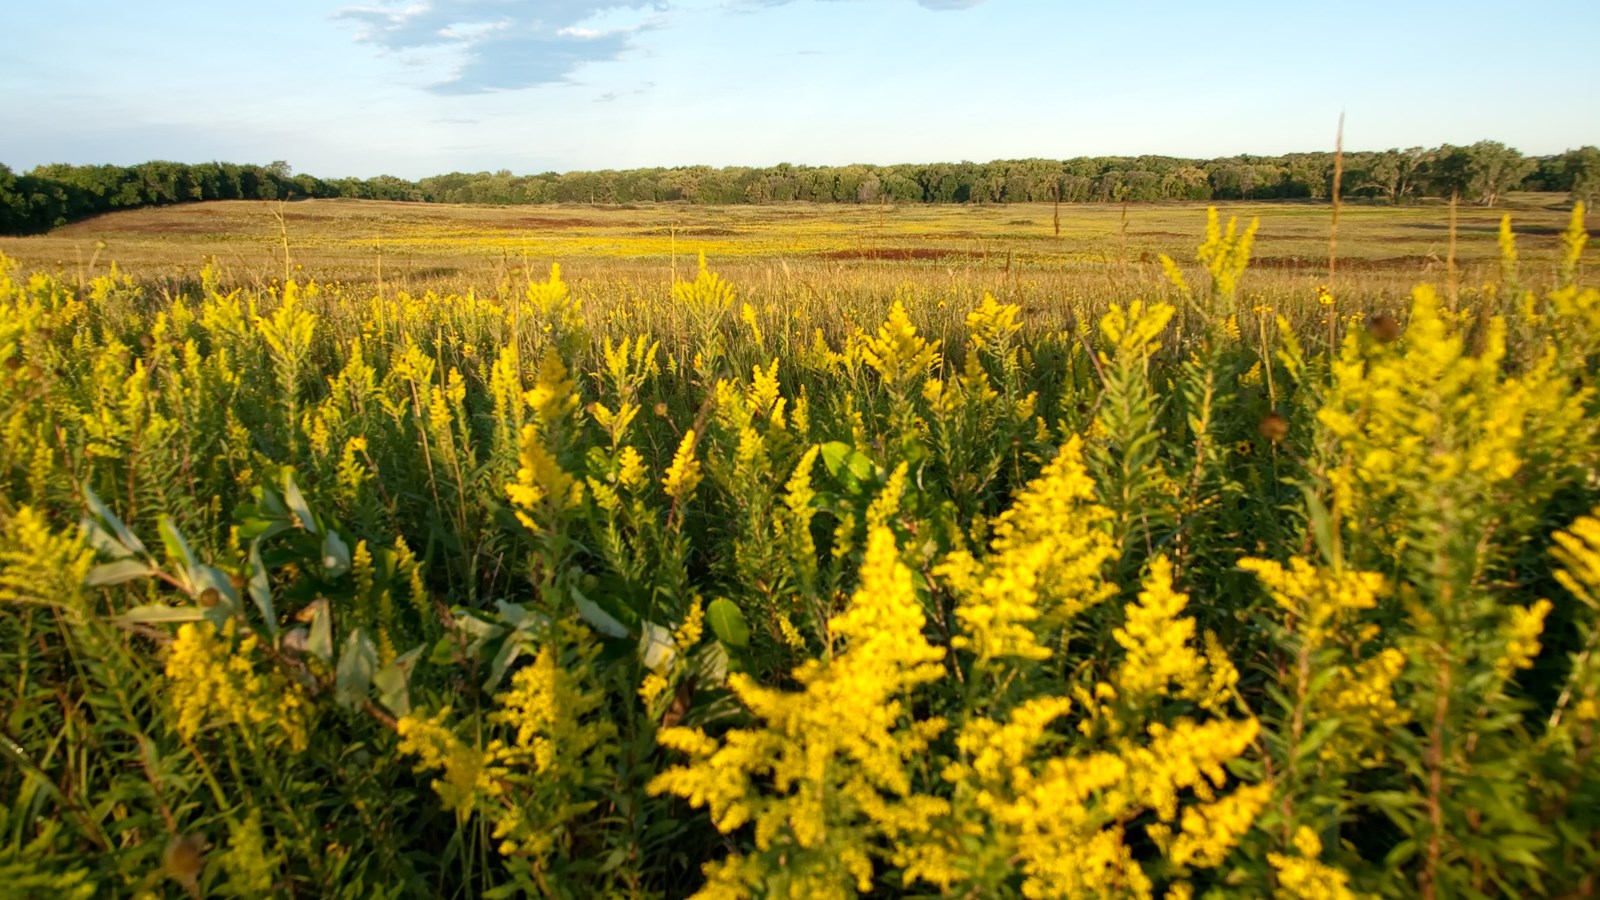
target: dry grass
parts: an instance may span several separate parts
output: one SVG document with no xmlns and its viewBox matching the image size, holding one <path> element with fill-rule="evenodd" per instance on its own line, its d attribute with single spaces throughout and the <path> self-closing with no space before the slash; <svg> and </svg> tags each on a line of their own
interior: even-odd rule
<svg viewBox="0 0 1600 900">
<path fill-rule="evenodd" d="M 1038 294 L 1072 295 L 1089 292 L 1147 293 L 1161 284 L 1160 253 L 1187 263 L 1204 220 L 1204 204 L 1081 205 L 1064 207 L 1056 237 L 1050 204 L 963 207 L 795 205 L 712 207 L 678 205 L 489 207 L 316 199 L 288 204 L 229 201 L 113 213 L 34 237 L 0 239 L 0 251 L 28 267 L 86 276 L 114 262 L 125 272 L 153 281 L 190 279 L 209 260 L 230 284 L 259 284 L 284 272 L 280 210 L 295 271 L 352 285 L 380 281 L 397 290 L 488 288 L 559 261 L 574 285 L 656 291 L 693 266 L 702 251 L 720 271 L 754 288 L 780 275 L 823 293 L 906 285 L 980 291 L 1021 299 Z M 1377 301 L 1400 297 L 1418 280 L 1446 281 L 1450 212 L 1442 203 L 1399 208 L 1345 205 L 1339 245 L 1339 291 Z M 1220 203 L 1221 215 L 1261 218 L 1250 285 L 1264 297 L 1307 292 L 1326 277 L 1330 209 L 1321 203 Z M 1511 212 L 1526 260 L 1551 259 L 1567 212 L 1547 194 L 1513 196 L 1509 210 L 1462 209 L 1455 253 L 1463 284 L 1474 284 L 1497 266 L 1496 228 L 1501 214 Z"/>
</svg>

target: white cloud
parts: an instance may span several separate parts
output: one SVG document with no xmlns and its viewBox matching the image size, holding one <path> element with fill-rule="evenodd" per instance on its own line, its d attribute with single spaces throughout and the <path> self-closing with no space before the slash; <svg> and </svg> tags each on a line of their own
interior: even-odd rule
<svg viewBox="0 0 1600 900">
<path fill-rule="evenodd" d="M 606 30 L 584 27 L 582 23 L 598 14 L 615 10 L 665 10 L 664 0 L 432 0 L 418 3 L 373 5 L 345 8 L 337 16 L 361 25 L 357 39 L 396 52 L 448 52 L 457 63 L 451 75 L 429 87 L 438 94 L 467 94 L 511 90 L 565 81 L 582 64 L 615 59 L 628 49 L 630 37 L 651 23 Z"/>
</svg>

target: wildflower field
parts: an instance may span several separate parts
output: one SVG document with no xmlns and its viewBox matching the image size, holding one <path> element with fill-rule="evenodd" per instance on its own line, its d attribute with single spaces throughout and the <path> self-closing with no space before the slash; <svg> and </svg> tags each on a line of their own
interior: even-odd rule
<svg viewBox="0 0 1600 900">
<path fill-rule="evenodd" d="M 1500 212 L 1347 208 L 1331 269 L 1326 207 L 1071 209 L 1059 226 L 1049 205 L 977 210 L 703 210 L 681 223 L 650 210 L 540 211 L 544 222 L 464 221 L 490 212 L 319 201 L 137 211 L 0 245 L 0 896 L 27 897 L 1292 897 L 1586 897 L 1600 891 L 1600 394 L 1600 307 L 1581 209 Z"/>
</svg>

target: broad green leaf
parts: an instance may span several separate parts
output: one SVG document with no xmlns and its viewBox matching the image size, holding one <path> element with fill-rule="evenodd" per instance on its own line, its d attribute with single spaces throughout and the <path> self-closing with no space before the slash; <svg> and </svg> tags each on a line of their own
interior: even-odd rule
<svg viewBox="0 0 1600 900">
<path fill-rule="evenodd" d="M 639 649 L 640 659 L 647 670 L 662 674 L 670 667 L 676 656 L 677 650 L 672 631 L 655 623 L 645 622 L 641 631 Z"/>
<path fill-rule="evenodd" d="M 319 526 L 296 482 L 294 470 L 286 466 L 283 473 L 283 493 L 288 509 L 299 521 L 300 527 L 314 534 L 320 534 Z"/>
<path fill-rule="evenodd" d="M 721 685 L 726 682 L 729 659 L 726 646 L 719 641 L 704 643 L 696 656 L 696 667 L 701 682 L 708 685 Z"/>
<path fill-rule="evenodd" d="M 329 602 L 324 598 L 318 598 L 309 608 L 311 612 L 311 620 L 306 649 L 325 663 L 331 663 L 333 659 L 332 617 Z"/>
<path fill-rule="evenodd" d="M 378 659 L 375 645 L 362 628 L 358 627 L 351 630 L 336 667 L 335 692 L 336 700 L 349 709 L 355 710 L 367 699 L 378 664 Z"/>
<path fill-rule="evenodd" d="M 859 487 L 860 483 L 872 481 L 877 471 L 876 464 L 868 457 L 843 442 L 834 441 L 821 444 L 821 456 L 825 467 L 833 477 L 850 487 Z"/>
<path fill-rule="evenodd" d="M 706 610 L 706 617 L 718 639 L 726 646 L 738 649 L 747 647 L 749 639 L 749 627 L 742 612 L 734 602 L 725 598 L 717 598 L 710 603 Z"/>
<path fill-rule="evenodd" d="M 623 624 L 597 604 L 587 598 L 574 584 L 570 592 L 579 615 L 590 625 L 603 634 L 615 638 L 625 638 L 628 634 L 628 630 Z"/>
<path fill-rule="evenodd" d="M 339 535 L 330 529 L 324 534 L 321 551 L 322 555 L 322 563 L 330 576 L 336 578 L 341 576 L 349 571 L 351 567 L 351 554 L 347 544 L 341 539 Z"/>
<path fill-rule="evenodd" d="M 502 643 L 499 650 L 491 661 L 488 673 L 483 685 L 484 691 L 491 692 L 497 689 L 510 667 L 521 654 L 528 641 L 526 634 L 513 631 Z"/>
<path fill-rule="evenodd" d="M 853 452 L 853 448 L 848 444 L 838 441 L 832 441 L 821 444 L 820 454 L 825 467 L 832 476 L 838 477 L 847 457 Z"/>
<path fill-rule="evenodd" d="M 409 713 L 411 708 L 408 683 L 410 675 L 427 645 L 420 645 L 401 655 L 373 675 L 372 682 L 378 696 L 378 701 L 385 709 L 398 716 L 403 716 Z"/>
</svg>

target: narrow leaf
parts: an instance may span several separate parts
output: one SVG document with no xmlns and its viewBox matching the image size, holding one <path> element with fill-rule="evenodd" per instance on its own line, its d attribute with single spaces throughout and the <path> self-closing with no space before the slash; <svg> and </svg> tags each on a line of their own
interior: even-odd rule
<svg viewBox="0 0 1600 900">
<path fill-rule="evenodd" d="M 260 554 L 259 541 L 252 542 L 249 555 L 250 575 L 247 588 L 249 595 L 263 618 L 269 636 L 276 641 L 279 630 L 268 574 Z"/>
<path fill-rule="evenodd" d="M 114 585 L 141 578 L 148 577 L 154 573 L 154 569 L 147 563 L 132 559 L 124 559 L 98 566 L 89 571 L 85 579 L 85 585 L 89 587 L 100 587 Z"/>
<path fill-rule="evenodd" d="M 180 606 L 176 607 L 158 603 L 138 606 L 114 618 L 113 621 L 122 624 L 159 624 L 201 621 L 205 617 L 206 609 L 196 606 Z"/>
</svg>

